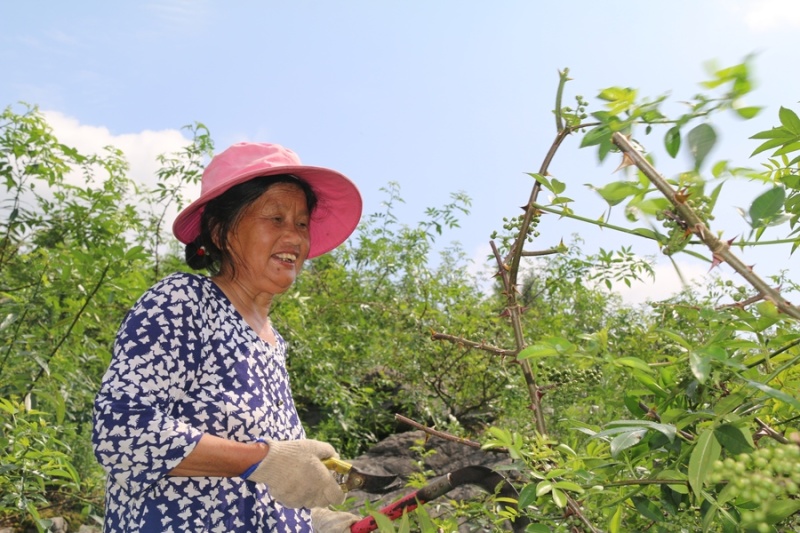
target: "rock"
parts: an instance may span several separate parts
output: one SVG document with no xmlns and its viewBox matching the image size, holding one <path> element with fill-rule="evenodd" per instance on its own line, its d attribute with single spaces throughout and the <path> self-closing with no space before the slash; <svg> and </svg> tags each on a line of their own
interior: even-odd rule
<svg viewBox="0 0 800 533">
<path fill-rule="evenodd" d="M 441 476 L 463 467 L 473 465 L 486 466 L 493 469 L 510 462 L 508 455 L 488 452 L 460 443 L 435 437 L 431 437 L 425 442 L 425 433 L 421 431 L 410 431 L 392 435 L 377 444 L 366 453 L 349 461 L 362 472 L 380 475 L 397 474 L 401 479 L 399 489 L 381 495 L 369 494 L 354 490 L 349 495 L 353 502 L 351 510 L 358 510 L 368 500 L 377 508 L 384 507 L 415 490 L 403 486 L 402 480 L 412 474 L 420 471 L 419 461 L 421 461 L 425 470 L 434 472 L 434 477 Z M 465 485 L 454 489 L 428 505 L 427 510 L 433 517 L 447 511 L 449 507 L 447 502 L 451 500 L 463 500 L 483 497 L 484 493 L 479 487 Z M 411 450 L 424 442 L 424 451 Z M 465 524 L 461 531 L 475 531 Z"/>
<path fill-rule="evenodd" d="M 69 529 L 69 526 L 66 520 L 62 517 L 54 517 L 50 519 L 52 524 L 48 530 L 48 533 L 68 533 Z"/>
</svg>

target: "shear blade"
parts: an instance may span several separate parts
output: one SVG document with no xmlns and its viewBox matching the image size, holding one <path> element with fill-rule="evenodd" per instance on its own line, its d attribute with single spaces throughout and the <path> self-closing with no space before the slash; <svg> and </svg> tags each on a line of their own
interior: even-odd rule
<svg viewBox="0 0 800 533">
<path fill-rule="evenodd" d="M 394 475 L 387 476 L 367 474 L 352 469 L 349 474 L 345 483 L 350 490 L 360 490 L 366 492 L 379 494 L 389 492 L 399 487 L 394 483 L 398 480 L 398 476 Z"/>
<path fill-rule="evenodd" d="M 394 484 L 398 479 L 398 475 L 378 475 L 365 473 L 360 471 L 345 461 L 338 459 L 330 458 L 323 461 L 326 467 L 336 473 L 339 478 L 339 482 L 343 491 L 348 492 L 352 490 L 359 490 L 372 493 L 383 493 L 388 492 L 397 488 Z"/>
</svg>

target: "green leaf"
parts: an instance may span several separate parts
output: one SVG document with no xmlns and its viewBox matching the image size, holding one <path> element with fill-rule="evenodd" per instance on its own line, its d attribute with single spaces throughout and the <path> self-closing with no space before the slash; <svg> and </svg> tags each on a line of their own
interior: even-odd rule
<svg viewBox="0 0 800 533">
<path fill-rule="evenodd" d="M 689 354 L 690 367 L 693 374 L 700 384 L 704 384 L 710 375 L 711 366 L 709 357 L 703 354 L 693 350 Z"/>
<path fill-rule="evenodd" d="M 664 516 L 656 504 L 647 498 L 642 496 L 634 496 L 630 498 L 638 512 L 647 519 L 654 522 L 659 522 L 664 520 Z"/>
<path fill-rule="evenodd" d="M 647 429 L 633 428 L 621 434 L 613 439 L 610 444 L 610 449 L 612 457 L 616 458 L 619 453 L 639 443 L 646 433 Z"/>
<path fill-rule="evenodd" d="M 681 132 L 679 126 L 674 126 L 667 131 L 665 135 L 664 141 L 665 147 L 669 155 L 673 158 L 675 158 L 679 151 L 681 144 Z"/>
<path fill-rule="evenodd" d="M 749 209 L 750 224 L 755 228 L 760 227 L 764 221 L 767 221 L 779 214 L 783 207 L 785 199 L 785 189 L 782 187 L 775 187 L 758 196 L 752 203 Z"/>
<path fill-rule="evenodd" d="M 780 139 L 772 139 L 767 141 L 766 141 L 760 145 L 752 152 L 751 157 L 767 150 L 781 146 L 786 144 L 792 140 Z"/>
<path fill-rule="evenodd" d="M 731 455 L 737 455 L 741 453 L 749 453 L 753 451 L 755 446 L 750 435 L 745 433 L 741 428 L 732 424 L 723 424 L 714 429 L 714 433 L 715 437 L 722 447 Z"/>
<path fill-rule="evenodd" d="M 369 513 L 375 520 L 375 521 L 378 526 L 380 531 L 395 531 L 394 526 L 390 518 L 384 514 L 377 511 L 373 511 Z"/>
<path fill-rule="evenodd" d="M 559 195 L 566 189 L 566 184 L 560 181 L 553 177 L 550 182 L 551 186 L 551 190 L 554 194 Z"/>
<path fill-rule="evenodd" d="M 800 511 L 800 501 L 792 499 L 794 500 L 777 500 L 770 501 L 765 510 L 767 523 L 772 524 L 778 523 L 799 511 Z"/>
<path fill-rule="evenodd" d="M 611 206 L 617 205 L 628 197 L 633 196 L 640 192 L 639 188 L 636 184 L 629 182 L 613 182 L 599 188 L 587 185 L 594 190 Z"/>
<path fill-rule="evenodd" d="M 588 131 L 583 138 L 580 145 L 581 148 L 600 144 L 604 141 L 610 141 L 611 131 L 606 125 L 600 125 Z"/>
<path fill-rule="evenodd" d="M 552 483 L 546 480 L 538 483 L 536 487 L 536 491 L 535 493 L 538 498 L 548 493 L 552 490 Z"/>
<path fill-rule="evenodd" d="M 535 503 L 538 497 L 537 490 L 537 485 L 533 483 L 529 483 L 524 486 L 520 492 L 518 502 L 518 506 L 520 510 L 527 508 Z"/>
<path fill-rule="evenodd" d="M 748 106 L 734 109 L 735 112 L 741 117 L 745 119 L 749 119 L 753 118 L 758 115 L 762 108 L 757 106 Z"/>
<path fill-rule="evenodd" d="M 762 391 L 772 398 L 783 402 L 791 406 L 796 409 L 800 410 L 800 400 L 782 391 L 777 390 L 765 384 L 758 382 L 745 379 L 747 384 Z"/>
<path fill-rule="evenodd" d="M 654 371 L 647 363 L 640 359 L 636 357 L 628 356 L 630 357 L 621 357 L 613 360 L 614 365 L 622 367 L 623 366 L 637 369 L 650 374 L 654 374 Z"/>
<path fill-rule="evenodd" d="M 584 493 L 584 489 L 576 483 L 568 481 L 560 481 L 553 484 L 554 487 L 562 490 L 580 493 Z"/>
<path fill-rule="evenodd" d="M 558 507 L 563 509 L 567 504 L 568 499 L 565 493 L 557 488 L 553 488 L 552 493 L 552 497 L 553 501 Z"/>
<path fill-rule="evenodd" d="M 624 508 L 620 503 L 617 507 L 609 523 L 609 533 L 621 533 L 621 528 Z"/>
<path fill-rule="evenodd" d="M 663 397 L 667 397 L 667 391 L 649 375 L 635 369 L 633 370 L 632 375 L 636 380 L 658 396 Z"/>
<path fill-rule="evenodd" d="M 720 457 L 721 447 L 715 437 L 713 428 L 709 428 L 700 434 L 690 456 L 688 471 L 688 481 L 695 495 L 700 499 L 700 493 L 711 469 L 715 461 Z"/>
<path fill-rule="evenodd" d="M 687 142 L 691 153 L 694 159 L 694 169 L 699 170 L 702 164 L 716 143 L 717 136 L 713 127 L 708 124 L 701 124 L 690 130 L 687 136 Z"/>
<path fill-rule="evenodd" d="M 770 129 L 759 132 L 748 138 L 753 139 L 779 139 L 783 141 L 789 140 L 796 137 L 791 132 L 784 128 L 780 127 L 775 127 Z"/>
<path fill-rule="evenodd" d="M 781 107 L 779 111 L 779 118 L 782 126 L 795 135 L 800 135 L 800 119 L 796 113 L 790 109 L 783 107 Z"/>
</svg>

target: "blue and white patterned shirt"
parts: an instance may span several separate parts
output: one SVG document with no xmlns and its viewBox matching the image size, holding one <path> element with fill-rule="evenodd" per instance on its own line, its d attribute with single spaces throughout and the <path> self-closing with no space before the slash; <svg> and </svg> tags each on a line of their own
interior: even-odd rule
<svg viewBox="0 0 800 533">
<path fill-rule="evenodd" d="M 285 365 L 286 343 L 278 334 L 274 347 L 259 338 L 222 292 L 208 277 L 178 272 L 163 279 L 145 293 L 127 315 L 120 328 L 109 367 L 95 401 L 93 442 L 96 458 L 108 472 L 104 532 L 311 532 L 310 511 L 283 507 L 272 499 L 265 485 L 234 477 L 177 477 L 167 476 L 191 451 L 204 433 L 242 442 L 251 442 L 261 438 L 288 440 L 305 438 L 294 404 Z"/>
</svg>

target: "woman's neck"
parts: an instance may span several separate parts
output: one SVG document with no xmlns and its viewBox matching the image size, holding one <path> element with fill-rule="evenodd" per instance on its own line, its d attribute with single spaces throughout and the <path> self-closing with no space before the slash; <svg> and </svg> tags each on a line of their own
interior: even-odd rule
<svg viewBox="0 0 800 533">
<path fill-rule="evenodd" d="M 254 293 L 235 278 L 218 275 L 211 278 L 227 297 L 233 306 L 260 338 L 270 343 L 274 342 L 275 338 L 269 315 L 271 303 L 273 295 L 264 293 Z"/>
</svg>

